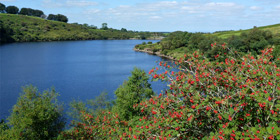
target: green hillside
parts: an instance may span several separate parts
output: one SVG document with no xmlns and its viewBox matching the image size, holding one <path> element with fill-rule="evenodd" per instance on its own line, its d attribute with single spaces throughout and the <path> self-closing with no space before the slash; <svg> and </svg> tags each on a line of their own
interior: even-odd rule
<svg viewBox="0 0 280 140">
<path fill-rule="evenodd" d="M 260 50 L 270 46 L 275 47 L 275 50 L 280 50 L 280 24 L 273 25 L 261 27 L 256 27 L 247 30 L 233 31 L 217 32 L 212 34 L 196 33 L 183 32 L 179 31 L 171 33 L 165 38 L 158 42 L 154 44 L 150 43 L 146 44 L 147 43 L 140 44 L 135 46 L 135 50 L 138 51 L 146 52 L 158 55 L 176 59 L 183 57 L 185 53 L 193 52 L 198 50 L 204 53 L 207 58 L 212 59 L 215 53 L 219 52 L 223 52 L 223 50 L 218 50 L 214 47 L 213 43 L 221 45 L 225 43 L 229 47 L 233 50 L 239 52 L 245 53 L 250 52 L 254 55 L 261 54 Z M 274 56 L 279 56 L 279 54 L 275 54 Z M 227 55 L 227 52 L 222 53 Z"/>
<path fill-rule="evenodd" d="M 31 16 L 20 15 L 8 14 L 0 14 L 1 42 L 18 42 L 41 41 L 49 41 L 72 40 L 84 40 L 107 39 L 133 39 L 131 38 L 140 39 L 146 39 L 150 38 L 152 39 L 157 37 L 160 33 L 141 32 L 125 31 L 118 30 L 110 28 L 106 30 L 96 29 L 91 28 L 87 26 L 79 24 L 70 24 L 62 22 L 54 21 Z"/>
<path fill-rule="evenodd" d="M 247 32 L 253 29 L 248 29 L 246 30 L 230 31 L 226 31 L 216 32 L 212 35 L 215 35 L 221 38 L 227 38 L 233 36 L 231 35 L 235 35 L 237 36 L 241 34 L 243 32 Z M 274 34 L 279 34 L 280 32 L 280 24 L 274 24 L 276 25 L 272 25 L 266 26 L 258 27 L 258 29 L 272 32 Z"/>
</svg>

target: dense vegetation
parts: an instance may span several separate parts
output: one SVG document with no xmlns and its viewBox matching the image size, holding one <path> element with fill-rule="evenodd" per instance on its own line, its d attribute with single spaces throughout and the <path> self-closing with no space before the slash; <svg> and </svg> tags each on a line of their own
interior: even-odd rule
<svg viewBox="0 0 280 140">
<path fill-rule="evenodd" d="M 76 119 L 72 123 L 72 127 L 59 133 L 58 132 L 64 124 L 62 120 L 59 105 L 55 100 L 55 91 L 45 91 L 44 94 L 37 94 L 36 88 L 30 87 L 26 87 L 23 94 L 14 107 L 11 115 L 8 120 L 8 125 L 2 120 L 0 127 L 1 139 L 34 139 L 39 137 L 43 139 L 49 139 L 53 138 L 62 139 L 216 139 L 280 139 L 280 121 L 279 112 L 280 104 L 280 68 L 276 66 L 275 61 L 280 61 L 279 58 L 273 59 L 273 48 L 269 47 L 261 51 L 260 55 L 255 56 L 248 54 L 238 57 L 225 57 L 223 61 L 218 60 L 220 56 L 214 56 L 214 60 L 211 61 L 200 53 L 186 54 L 185 56 L 169 65 L 165 62 L 159 62 L 159 67 L 150 70 L 149 74 L 155 80 L 161 80 L 167 82 L 169 89 L 164 90 L 158 95 L 153 95 L 147 82 L 148 78 L 144 72 L 138 69 L 135 69 L 128 81 L 123 84 L 115 93 L 117 97 L 115 101 L 108 100 L 107 94 L 103 93 L 94 100 L 89 100 L 87 104 L 78 101 L 74 101 L 71 106 Z M 221 48 L 226 50 L 230 53 L 237 54 L 224 44 L 213 44 L 213 48 Z M 158 73 L 161 68 L 163 73 Z"/>
<path fill-rule="evenodd" d="M 8 14 L 0 14 L 0 27 L 1 33 L 0 42 L 19 42 L 42 41 L 51 41 L 74 40 L 93 40 L 116 39 L 156 39 L 164 34 L 159 33 L 147 32 L 140 32 L 128 31 L 123 28 L 123 31 L 109 28 L 105 30 L 101 29 L 96 29 L 96 27 L 90 26 L 86 24 L 76 24 L 78 23 L 70 24 L 62 22 L 47 20 L 41 18 L 29 16 Z"/>
<path fill-rule="evenodd" d="M 29 16 L 41 17 L 41 18 L 45 19 L 46 17 L 46 16 L 43 11 L 35 9 L 29 8 L 21 8 L 21 10 L 19 10 L 19 8 L 15 6 L 7 6 L 1 3 L 0 4 L 0 13 L 17 14 Z M 56 15 L 52 14 L 48 14 L 50 15 L 47 18 L 48 20 L 52 20 L 57 21 L 66 22 L 66 23 L 68 22 L 68 18 L 65 16 L 61 14 Z"/>
<path fill-rule="evenodd" d="M 8 119 L 8 125 L 3 121 L 0 125 L 0 139 L 6 140 L 9 139 L 51 139 L 56 138 L 63 129 L 65 125 L 65 119 L 63 115 L 62 108 L 57 101 L 56 98 L 58 95 L 54 89 L 50 90 L 47 90 L 42 93 L 38 93 L 38 90 L 32 86 L 28 86 L 23 88 L 23 92 L 19 98 L 16 105 L 14 106 L 11 114 Z M 10 129 L 7 125 L 12 126 Z"/>
<path fill-rule="evenodd" d="M 170 34 L 170 35 L 159 42 L 154 44 L 145 43 L 134 46 L 137 50 L 148 51 L 152 53 L 164 55 L 169 57 L 178 59 L 183 56 L 185 52 L 191 53 L 198 50 L 201 52 L 203 52 L 206 57 L 213 60 L 213 55 L 220 55 L 224 56 L 228 55 L 227 50 L 223 50 L 219 48 L 214 48 L 212 44 L 223 44 L 228 46 L 234 51 L 243 52 L 243 54 L 250 52 L 254 55 L 257 55 L 261 53 L 260 50 L 262 50 L 268 46 L 273 46 L 276 50 L 280 50 L 280 32 L 276 32 L 272 33 L 269 29 L 271 27 L 276 28 L 276 27 L 280 28 L 280 23 L 276 26 L 268 26 L 267 28 L 261 27 L 263 28 L 254 28 L 250 30 L 240 33 L 240 35 L 233 35 L 227 38 L 223 38 L 223 35 L 221 36 L 214 34 L 193 33 L 177 31 Z M 278 56 L 280 54 L 274 54 Z"/>
<path fill-rule="evenodd" d="M 0 139 L 125 139 L 157 139 L 161 140 L 172 139 L 211 139 L 215 140 L 260 139 L 271 140 L 280 138 L 280 65 L 280 37 L 279 32 L 272 32 L 265 28 L 254 28 L 225 38 L 226 34 L 233 34 L 237 32 L 219 32 L 211 34 L 180 32 L 171 33 L 168 37 L 155 44 L 150 42 L 135 46 L 135 49 L 147 51 L 175 58 L 173 63 L 159 62 L 159 66 L 150 70 L 149 74 L 154 81 L 160 80 L 167 83 L 169 89 L 163 89 L 159 95 L 155 95 L 148 82 L 149 76 L 142 70 L 135 68 L 132 72 L 132 76 L 115 91 L 116 99 L 111 101 L 106 93 L 102 93 L 96 98 L 85 103 L 80 101 L 73 101 L 70 105 L 72 111 L 68 113 L 73 119 L 70 129 L 64 129 L 65 121 L 61 106 L 56 99 L 58 94 L 53 90 L 38 93 L 37 89 L 31 86 L 25 87 L 6 122 L 2 120 L 0 124 Z M 98 30 L 93 26 L 66 23 L 41 19 L 37 17 L 33 17 L 18 15 L 0 14 L 0 26 L 1 34 L 7 34 L 4 39 L 6 41 L 25 38 L 26 40 L 39 37 L 32 41 L 45 39 L 52 36 L 56 39 L 66 36 L 65 40 L 78 38 L 71 33 L 75 32 L 83 39 L 96 39 L 91 36 L 108 38 L 117 35 L 141 35 L 138 33 L 130 32 L 125 29 L 119 31 L 108 28 L 106 23 L 102 24 L 102 30 Z M 269 27 L 278 28 L 277 24 Z M 47 30 L 44 34 L 38 31 Z M 69 33 L 65 33 L 66 29 L 70 29 Z"/>
<path fill-rule="evenodd" d="M 209 45 L 210 50 L 215 50 L 212 55 L 207 56 L 206 53 L 198 49 L 192 53 L 187 52 L 179 59 L 170 64 L 163 62 L 159 62 L 159 67 L 153 68 L 149 73 L 153 80 L 160 80 L 166 82 L 170 89 L 163 89 L 159 95 L 154 95 L 148 82 L 148 77 L 145 72 L 137 68 L 132 72 L 132 76 L 126 81 L 115 91 L 116 99 L 110 101 L 106 93 L 102 93 L 99 97 L 86 103 L 79 101 L 73 101 L 71 104 L 72 112 L 69 113 L 74 120 L 71 125 L 71 128 L 58 132 L 64 124 L 59 105 L 56 101 L 54 91 L 47 91 L 39 95 L 34 87 L 28 87 L 24 89 L 24 94 L 19 99 L 13 110 L 8 122 L 2 121 L 0 125 L 0 137 L 6 139 L 34 139 L 39 137 L 43 139 L 122 139 L 210 139 L 218 140 L 229 139 L 280 139 L 280 68 L 276 65 L 280 62 L 280 58 L 272 55 L 278 53 L 274 46 L 268 44 L 263 50 L 258 51 L 253 48 L 249 49 L 244 52 L 238 52 L 235 47 L 228 44 L 215 42 Z M 255 32 L 270 34 L 265 32 L 257 30 L 251 30 L 255 33 L 250 36 L 259 34 Z M 182 34 L 188 35 L 188 33 L 178 32 Z M 262 41 L 250 42 L 254 44 Z M 180 46 L 180 42 L 176 45 Z"/>
<path fill-rule="evenodd" d="M 67 24 L 68 19 L 65 15 L 59 14 L 50 14 L 46 16 L 43 11 L 29 8 L 21 8 L 21 10 L 15 6 L 10 6 L 6 7 L 4 4 L 0 3 L 0 28 L 1 32 L 0 39 L 0 43 L 15 42 L 45 41 L 51 41 L 74 40 L 90 40 L 121 39 L 157 39 L 165 35 L 163 33 L 149 32 L 142 32 L 128 31 L 127 29 L 123 28 L 120 30 L 109 28 L 107 23 L 103 23 L 100 29 L 93 25 L 73 23 L 74 24 Z"/>
</svg>

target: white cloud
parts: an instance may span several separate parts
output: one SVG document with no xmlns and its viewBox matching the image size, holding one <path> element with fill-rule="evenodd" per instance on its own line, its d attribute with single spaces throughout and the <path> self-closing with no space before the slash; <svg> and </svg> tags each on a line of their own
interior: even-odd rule
<svg viewBox="0 0 280 140">
<path fill-rule="evenodd" d="M 98 9 L 90 9 L 92 10 L 87 10 L 82 13 L 87 14 L 89 14 L 90 15 L 99 13 L 101 11 Z"/>
<path fill-rule="evenodd" d="M 90 1 L 82 0 L 81 1 L 75 0 L 43 0 L 43 4 L 42 5 L 43 7 L 52 8 L 67 8 L 71 7 L 72 8 L 85 7 L 94 6 L 99 5 L 97 4 L 99 3 Z"/>
<path fill-rule="evenodd" d="M 162 17 L 158 16 L 150 16 L 150 19 L 162 19 Z"/>
<path fill-rule="evenodd" d="M 250 9 L 254 11 L 258 11 L 264 9 L 261 7 L 255 6 L 251 6 Z"/>
<path fill-rule="evenodd" d="M 233 2 L 213 2 L 213 0 L 199 0 L 177 1 L 159 1 L 149 2 L 145 1 L 139 3 L 128 5 L 119 5 L 114 7 L 110 6 L 104 8 L 100 8 L 101 2 L 98 6 L 93 8 L 89 7 L 83 9 L 84 16 L 80 18 L 81 21 L 99 25 L 103 22 L 107 22 L 111 26 L 117 28 L 125 27 L 129 29 L 152 30 L 161 30 L 165 29 L 172 30 L 185 30 L 210 31 L 232 29 L 249 28 L 258 23 L 258 25 L 265 24 L 276 21 L 276 19 L 271 21 L 271 17 L 280 17 L 274 13 L 280 10 L 280 5 L 276 4 L 270 8 L 263 5 L 258 5 L 261 3 L 255 3 L 249 6 L 245 3 L 232 1 Z M 244 25 L 245 27 L 240 27 Z"/>
<path fill-rule="evenodd" d="M 71 0 L 67 0 L 66 3 L 67 6 L 76 6 L 80 7 L 91 6 L 95 6 L 99 4 L 96 2 L 81 0 L 83 1 Z"/>
<path fill-rule="evenodd" d="M 18 0 L 16 0 L 0 0 L 0 2 L 14 2 Z"/>
</svg>

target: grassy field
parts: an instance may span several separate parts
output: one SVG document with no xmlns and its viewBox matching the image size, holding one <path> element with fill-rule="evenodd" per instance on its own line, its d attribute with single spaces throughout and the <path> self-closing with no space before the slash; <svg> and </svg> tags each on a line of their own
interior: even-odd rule
<svg viewBox="0 0 280 140">
<path fill-rule="evenodd" d="M 237 36 L 241 34 L 243 32 L 247 32 L 253 29 L 248 29 L 246 30 L 231 31 L 217 32 L 212 35 L 215 35 L 221 38 L 225 38 L 224 39 L 229 37 L 233 35 L 237 35 Z M 280 32 L 280 24 L 274 24 L 276 25 L 271 25 L 267 26 L 257 27 L 258 29 L 271 31 L 274 34 L 279 34 Z"/>
<path fill-rule="evenodd" d="M 6 14 L 0 14 L 0 22 L 4 28 L 7 31 L 9 36 L 16 42 L 42 41 L 48 41 L 71 40 L 83 40 L 106 39 L 132 39 L 130 38 L 142 39 L 153 38 L 154 33 L 144 32 L 131 32 L 133 31 L 124 32 L 114 29 L 103 30 L 99 29 L 93 29 L 82 25 L 76 24 L 72 24 L 61 22 L 48 20 L 36 17 L 22 15 Z"/>
</svg>

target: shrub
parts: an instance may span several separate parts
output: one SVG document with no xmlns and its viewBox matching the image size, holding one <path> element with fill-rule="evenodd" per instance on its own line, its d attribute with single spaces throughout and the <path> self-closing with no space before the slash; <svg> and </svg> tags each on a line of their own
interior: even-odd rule
<svg viewBox="0 0 280 140">
<path fill-rule="evenodd" d="M 96 136 L 97 139 L 181 139 L 252 139 L 280 139 L 279 115 L 280 99 L 280 70 L 271 59 L 272 48 L 262 50 L 262 54 L 257 57 L 251 55 L 247 55 L 241 58 L 225 57 L 222 62 L 210 61 L 197 52 L 185 56 L 181 59 L 173 63 L 175 66 L 169 65 L 165 62 L 159 62 L 160 68 L 153 69 L 149 72 L 153 79 L 167 81 L 170 88 L 157 96 L 142 101 L 133 105 L 134 111 L 138 111 L 138 115 L 127 121 L 122 121 L 118 114 L 106 112 L 95 118 L 91 117 L 90 114 L 84 114 L 84 117 L 89 120 L 89 123 L 79 125 L 70 133 L 66 136 L 90 132 L 93 132 L 86 136 Z M 225 44 L 212 46 L 215 47 L 225 47 Z M 156 73 L 161 69 L 165 71 L 162 73 Z M 179 69 L 173 71 L 171 67 Z M 215 59 L 219 58 L 216 54 Z M 74 138 L 82 138 L 80 137 L 71 137 Z"/>
<path fill-rule="evenodd" d="M 10 6 L 6 7 L 5 11 L 10 14 L 16 14 L 20 11 L 19 10 L 16 6 Z"/>
<path fill-rule="evenodd" d="M 65 124 L 61 106 L 59 106 L 56 100 L 57 94 L 53 88 L 51 91 L 45 91 L 42 93 L 38 93 L 38 91 L 35 87 L 31 86 L 23 87 L 23 94 L 19 98 L 16 105 L 13 108 L 12 114 L 8 118 L 9 122 L 8 123 L 11 127 L 8 132 L 10 136 L 14 139 L 50 139 L 55 138 L 64 127 Z"/>
</svg>

